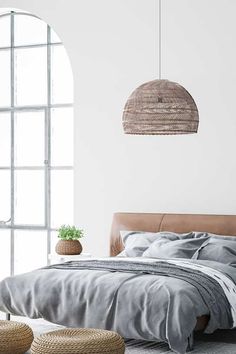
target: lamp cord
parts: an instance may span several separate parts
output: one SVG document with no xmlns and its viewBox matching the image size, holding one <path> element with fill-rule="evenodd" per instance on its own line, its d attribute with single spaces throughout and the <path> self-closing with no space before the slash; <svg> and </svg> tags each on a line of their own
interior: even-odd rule
<svg viewBox="0 0 236 354">
<path fill-rule="evenodd" d="M 159 80 L 161 80 L 161 75 L 162 63 L 161 59 L 162 61 L 162 5 L 161 0 L 159 0 L 159 5 L 158 9 L 159 15 Z"/>
</svg>

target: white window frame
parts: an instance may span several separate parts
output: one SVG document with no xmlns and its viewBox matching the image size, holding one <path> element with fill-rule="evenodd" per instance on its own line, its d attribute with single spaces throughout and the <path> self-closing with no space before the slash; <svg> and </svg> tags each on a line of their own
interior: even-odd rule
<svg viewBox="0 0 236 354">
<path fill-rule="evenodd" d="M 38 18 L 37 16 L 28 13 L 12 11 L 0 15 L 0 18 L 4 16 L 10 16 L 10 26 L 11 36 L 10 47 L 0 47 L 0 51 L 6 50 L 10 50 L 11 70 L 11 105 L 8 107 L 0 107 L 0 112 L 10 112 L 11 118 L 11 162 L 10 167 L 0 166 L 0 170 L 6 170 L 10 171 L 11 179 L 11 212 L 10 219 L 0 221 L 0 229 L 10 229 L 11 235 L 11 254 L 10 269 L 11 275 L 14 275 L 14 265 L 15 255 L 14 248 L 15 230 L 30 230 L 34 231 L 41 230 L 47 231 L 47 263 L 49 263 L 49 255 L 51 252 L 51 233 L 57 229 L 51 227 L 51 170 L 73 170 L 73 166 L 51 166 L 51 112 L 53 108 L 68 107 L 73 107 L 73 103 L 68 103 L 52 104 L 51 89 L 52 82 L 51 71 L 51 52 L 53 46 L 63 46 L 62 42 L 51 43 L 51 27 L 47 24 L 47 43 L 41 44 L 15 45 L 15 40 L 14 36 L 15 32 L 15 16 L 30 16 Z M 16 106 L 15 103 L 15 49 L 22 48 L 34 48 L 37 47 L 47 47 L 47 101 L 46 105 Z M 37 225 L 15 224 L 15 170 L 43 170 L 45 178 L 45 218 L 44 225 Z M 34 111 L 43 111 L 45 119 L 45 155 L 44 166 L 15 166 L 15 156 L 14 152 L 15 148 L 15 131 L 14 126 L 15 118 L 15 114 L 19 112 L 31 112 Z"/>
</svg>

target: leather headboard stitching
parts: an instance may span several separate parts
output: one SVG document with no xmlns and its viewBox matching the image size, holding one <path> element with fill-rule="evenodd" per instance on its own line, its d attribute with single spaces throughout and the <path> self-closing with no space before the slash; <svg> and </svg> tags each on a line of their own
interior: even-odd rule
<svg viewBox="0 0 236 354">
<path fill-rule="evenodd" d="M 157 232 L 160 232 L 162 227 L 162 224 L 164 220 L 166 214 L 163 214 L 159 227 L 159 231 Z"/>
</svg>

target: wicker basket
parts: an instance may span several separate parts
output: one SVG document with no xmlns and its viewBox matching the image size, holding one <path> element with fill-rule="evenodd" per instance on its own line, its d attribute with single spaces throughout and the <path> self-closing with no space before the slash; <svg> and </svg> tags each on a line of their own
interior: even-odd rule
<svg viewBox="0 0 236 354">
<path fill-rule="evenodd" d="M 57 244 L 55 249 L 58 255 L 77 255 L 81 253 L 82 251 L 82 247 L 81 243 L 77 240 L 59 240 Z"/>
<path fill-rule="evenodd" d="M 104 353 L 109 354 L 124 354 L 125 350 L 125 346 L 124 341 L 121 336 L 116 333 L 115 332 L 97 329 L 63 329 L 61 330 L 53 331 L 35 338 L 31 348 L 31 354 L 100 354 Z"/>
<path fill-rule="evenodd" d="M 33 340 L 33 333 L 30 327 L 26 324 L 12 321 L 0 321 L 0 354 L 22 354 L 26 352 L 30 347 Z"/>
</svg>

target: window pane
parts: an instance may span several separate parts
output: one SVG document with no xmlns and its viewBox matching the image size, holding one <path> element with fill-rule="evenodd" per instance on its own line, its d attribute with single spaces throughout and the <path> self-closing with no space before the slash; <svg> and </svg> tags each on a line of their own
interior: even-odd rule
<svg viewBox="0 0 236 354">
<path fill-rule="evenodd" d="M 55 31 L 51 28 L 51 43 L 60 43 L 61 41 L 61 40 Z"/>
<path fill-rule="evenodd" d="M 19 49 L 15 50 L 15 87 L 16 85 L 15 94 L 15 100 L 17 105 L 33 105 L 46 104 L 47 100 L 47 52 L 46 48 L 40 48 L 35 48 Z"/>
<path fill-rule="evenodd" d="M 55 170 L 51 172 L 51 196 L 52 202 L 51 219 L 53 227 L 58 227 L 63 224 L 73 224 L 73 171 L 67 170 Z"/>
<path fill-rule="evenodd" d="M 0 166 L 5 166 L 9 167 L 10 165 L 11 153 L 10 144 L 11 130 L 10 126 L 11 121 L 11 117 L 9 113 L 0 113 Z"/>
<path fill-rule="evenodd" d="M 51 162 L 53 166 L 73 166 L 73 108 L 57 108 L 52 110 L 51 117 L 51 134 L 52 138 L 51 145 Z"/>
<path fill-rule="evenodd" d="M 44 231 L 36 231 L 23 230 L 19 231 L 15 231 L 15 274 L 27 272 L 47 265 L 47 233 Z"/>
<path fill-rule="evenodd" d="M 0 230 L 0 246 L 1 244 L 0 251 L 0 281 L 4 278 L 8 276 L 10 276 L 10 231 L 8 230 Z"/>
<path fill-rule="evenodd" d="M 44 202 L 45 198 L 44 185 L 44 171 L 39 171 L 15 171 L 15 224 L 29 224 L 33 225 L 36 224 L 41 225 L 45 223 L 44 210 Z"/>
<path fill-rule="evenodd" d="M 15 157 L 17 166 L 43 166 L 45 157 L 45 118 L 45 113 L 41 111 L 33 112 L 23 112 L 15 114 Z"/>
<path fill-rule="evenodd" d="M 35 17 L 27 15 L 16 15 L 14 16 L 15 24 L 15 45 L 41 44 L 45 44 L 47 41 L 47 24 L 43 21 Z"/>
<path fill-rule="evenodd" d="M 10 188 L 11 184 L 10 171 L 1 170 L 0 173 L 0 221 L 5 221 L 9 219 L 11 215 L 10 210 Z"/>
<path fill-rule="evenodd" d="M 52 76 L 52 103 L 71 103 L 73 100 L 73 82 L 71 66 L 66 52 L 64 47 L 61 45 L 59 46 L 52 46 L 52 60 L 51 64 Z"/>
<path fill-rule="evenodd" d="M 10 106 L 10 95 L 11 91 L 10 86 L 11 88 L 10 81 L 10 50 L 2 50 L 4 51 L 0 51 L 0 106 L 3 107 Z"/>
<path fill-rule="evenodd" d="M 58 234 L 58 232 L 57 231 L 53 231 L 52 233 L 51 231 L 51 254 L 55 254 L 56 252 L 55 250 L 57 242 L 59 241 Z"/>
<path fill-rule="evenodd" d="M 0 47 L 10 47 L 11 43 L 10 36 L 10 14 L 9 16 L 5 16 L 0 18 Z"/>
</svg>

